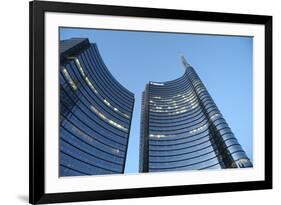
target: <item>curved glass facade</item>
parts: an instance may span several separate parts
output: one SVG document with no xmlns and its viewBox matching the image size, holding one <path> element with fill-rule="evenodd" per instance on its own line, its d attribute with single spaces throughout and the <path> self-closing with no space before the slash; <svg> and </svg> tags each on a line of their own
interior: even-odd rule
<svg viewBox="0 0 281 205">
<path fill-rule="evenodd" d="M 60 165 L 59 176 L 66 176 L 93 175 L 123 173 L 124 169 L 133 108 L 134 104 L 134 95 L 121 85 L 112 75 L 106 67 L 100 55 L 96 44 L 89 43 L 88 39 L 74 39 L 60 41 L 60 71 L 59 75 L 60 93 L 60 159 Z"/>
<path fill-rule="evenodd" d="M 235 168 L 252 167 L 252 164 L 240 145 L 217 107 L 194 69 L 182 58 L 183 63 L 186 69 L 184 75 L 178 79 L 166 82 L 151 82 L 147 84 L 144 93 L 143 91 L 142 108 L 140 154 L 140 172 L 151 172 L 164 171 L 187 170 L 218 169 L 223 168 Z"/>
</svg>

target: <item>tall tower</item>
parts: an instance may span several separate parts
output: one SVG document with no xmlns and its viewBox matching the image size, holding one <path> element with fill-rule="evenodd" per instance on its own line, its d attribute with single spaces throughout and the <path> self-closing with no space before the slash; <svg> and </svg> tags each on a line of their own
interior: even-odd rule
<svg viewBox="0 0 281 205">
<path fill-rule="evenodd" d="M 59 70 L 60 100 L 60 123 L 59 134 L 60 150 L 59 161 L 60 165 L 59 176 L 92 175 L 123 173 L 124 169 L 134 102 L 134 95 L 125 88 L 114 78 L 105 65 L 100 55 L 96 44 L 92 44 L 86 39 L 80 39 L 75 38 L 61 41 L 60 42 L 60 66 Z"/>
<path fill-rule="evenodd" d="M 164 171 L 187 170 L 217 169 L 226 168 L 236 168 L 253 167 L 251 162 L 235 137 L 210 95 L 192 66 L 182 56 L 182 62 L 185 68 L 185 73 L 179 78 L 175 80 L 164 82 L 149 82 L 146 87 L 143 93 L 142 106 L 142 116 L 140 146 L 140 172 L 153 172 Z"/>
</svg>

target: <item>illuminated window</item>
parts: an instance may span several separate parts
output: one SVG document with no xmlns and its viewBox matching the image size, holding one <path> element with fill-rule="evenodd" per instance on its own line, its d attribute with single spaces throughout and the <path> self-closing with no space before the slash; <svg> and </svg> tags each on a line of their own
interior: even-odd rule
<svg viewBox="0 0 281 205">
<path fill-rule="evenodd" d="M 90 107 L 92 111 L 93 111 L 101 118 L 105 121 L 117 128 L 126 132 L 128 132 L 128 129 L 121 125 L 108 118 L 103 114 L 97 110 L 94 106 L 92 106 Z"/>
<path fill-rule="evenodd" d="M 190 104 L 190 108 L 193 109 L 199 106 L 199 104 L 197 100 L 195 101 Z"/>
<path fill-rule="evenodd" d="M 216 117 L 221 115 L 217 113 L 213 115 L 209 118 L 212 119 Z"/>
<path fill-rule="evenodd" d="M 105 99 L 103 100 L 106 105 L 111 106 L 111 104 Z M 116 109 L 117 111 L 117 108 Z"/>
<path fill-rule="evenodd" d="M 76 85 L 69 74 L 66 68 L 64 66 L 62 70 L 63 72 L 63 73 L 67 80 L 70 85 L 75 92 L 77 90 L 77 86 Z"/>
<path fill-rule="evenodd" d="M 168 136 L 169 135 L 157 134 L 150 134 L 149 137 L 154 138 L 163 138 Z"/>
<path fill-rule="evenodd" d="M 94 137 L 92 136 L 90 136 L 77 128 L 74 126 L 70 124 L 72 131 L 74 131 L 76 134 L 77 135 L 81 137 L 82 137 L 88 141 L 92 142 L 94 139 Z"/>
<path fill-rule="evenodd" d="M 112 152 L 117 155 L 121 152 L 120 151 L 119 149 L 114 149 L 113 147 Z"/>
<path fill-rule="evenodd" d="M 205 125 L 201 126 L 190 131 L 188 132 L 191 134 L 196 133 L 202 130 L 207 127 L 206 123 Z"/>
<path fill-rule="evenodd" d="M 84 71 L 80 63 L 78 58 L 74 58 L 75 60 L 75 62 L 79 69 L 83 77 L 85 77 L 86 76 Z"/>
<path fill-rule="evenodd" d="M 180 110 L 173 113 L 169 113 L 170 115 L 174 114 L 178 114 L 187 112 L 189 110 L 187 109 L 182 109 L 184 110 Z"/>
<path fill-rule="evenodd" d="M 83 78 L 94 93 L 101 99 L 102 99 L 105 104 L 116 112 L 124 116 L 129 119 L 130 118 L 129 115 L 126 114 L 120 111 L 109 103 L 106 99 L 103 99 L 101 95 L 98 92 L 90 80 L 87 76 L 78 58 L 76 57 L 69 57 L 69 59 L 74 59 L 75 62 Z"/>
<path fill-rule="evenodd" d="M 84 78 L 86 82 L 93 91 L 97 94 L 98 94 L 98 92 L 92 84 L 90 80 L 89 80 L 87 76 L 84 77 Z"/>
<path fill-rule="evenodd" d="M 153 98 L 157 99 L 161 99 L 161 97 L 159 96 L 154 96 Z"/>
<path fill-rule="evenodd" d="M 163 86 L 164 86 L 164 83 L 150 82 L 150 84 L 154 85 Z"/>
</svg>

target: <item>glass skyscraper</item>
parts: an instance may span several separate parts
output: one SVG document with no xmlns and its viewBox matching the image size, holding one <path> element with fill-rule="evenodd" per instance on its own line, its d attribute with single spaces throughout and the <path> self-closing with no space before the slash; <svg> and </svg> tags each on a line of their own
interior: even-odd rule
<svg viewBox="0 0 281 205">
<path fill-rule="evenodd" d="M 217 169 L 228 168 L 236 168 L 253 167 L 251 162 L 237 140 L 197 74 L 182 56 L 182 61 L 185 68 L 185 74 L 178 79 L 166 82 L 149 82 L 146 86 L 142 99 L 142 108 L 140 142 L 140 172 L 152 172 L 165 171 L 188 170 Z"/>
<path fill-rule="evenodd" d="M 134 102 L 134 95 L 121 85 L 112 75 L 106 67 L 101 57 L 96 44 L 92 44 L 86 39 L 74 38 L 60 41 L 60 62 L 59 75 L 60 97 L 60 121 L 59 134 L 60 153 L 59 160 L 60 165 L 59 176 L 95 175 L 121 173 L 124 173 L 124 169 Z"/>
</svg>

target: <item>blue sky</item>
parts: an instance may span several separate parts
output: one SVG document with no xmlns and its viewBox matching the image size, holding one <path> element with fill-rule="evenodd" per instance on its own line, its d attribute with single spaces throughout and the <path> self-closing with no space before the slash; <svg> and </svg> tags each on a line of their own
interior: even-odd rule
<svg viewBox="0 0 281 205">
<path fill-rule="evenodd" d="M 175 79 L 179 77 L 185 72 L 180 57 L 183 55 L 196 71 L 223 115 L 241 145 L 251 160 L 253 156 L 252 149 L 253 144 L 252 139 L 252 61 L 253 41 L 252 37 L 183 34 L 150 32 L 139 32 L 87 29 L 80 29 L 62 28 L 60 31 L 60 40 L 76 37 L 88 38 L 92 43 L 96 43 L 103 59 L 106 65 L 115 78 L 123 85 L 135 94 L 135 102 L 129 142 L 125 172 L 130 173 L 138 172 L 139 150 L 139 146 L 141 94 L 146 84 L 150 81 L 167 81 Z"/>
</svg>

